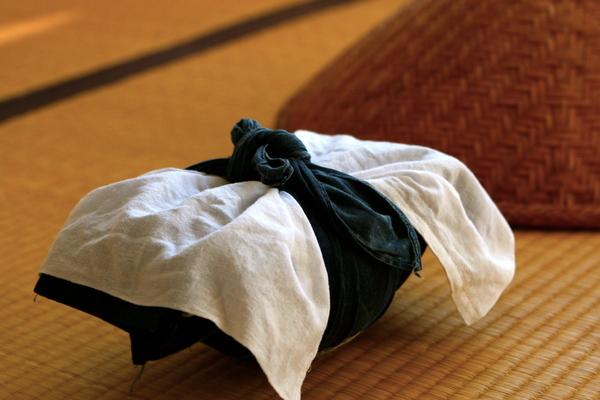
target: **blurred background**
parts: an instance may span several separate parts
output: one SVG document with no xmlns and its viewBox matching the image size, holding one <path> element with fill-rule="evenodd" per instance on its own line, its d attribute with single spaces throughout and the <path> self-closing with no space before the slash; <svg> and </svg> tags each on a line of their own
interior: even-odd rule
<svg viewBox="0 0 600 400">
<path fill-rule="evenodd" d="M 240 117 L 250 116 L 270 127 L 281 104 L 311 76 L 376 24 L 402 6 L 403 1 L 322 1 L 311 7 L 302 7 L 310 2 L 289 2 L 262 0 L 246 2 L 224 0 L 219 2 L 124 1 L 111 4 L 73 1 L 47 2 L 39 1 L 3 2 L 0 11 L 0 48 L 2 62 L 0 68 L 1 145 L 7 156 L 2 158 L 3 183 L 22 194 L 43 195 L 49 202 L 51 195 L 23 185 L 41 174 L 54 175 L 63 190 L 67 184 L 75 199 L 92 187 L 157 167 L 182 166 L 211 157 L 227 155 L 230 150 L 229 130 Z M 65 172 L 80 182 L 76 188 L 60 179 Z"/>
<path fill-rule="evenodd" d="M 122 331 L 93 317 L 42 298 L 32 302 L 38 268 L 71 209 L 84 194 L 97 187 L 162 167 L 185 167 L 199 161 L 231 154 L 230 129 L 241 117 L 252 117 L 268 127 L 309 128 L 322 132 L 348 132 L 364 137 L 430 145 L 460 158 L 475 172 L 514 227 L 528 228 L 516 231 L 517 276 L 489 316 L 472 326 L 465 326 L 452 304 L 446 278 L 431 252 L 425 253 L 423 279 L 409 279 L 384 317 L 350 344 L 317 359 L 303 387 L 304 399 L 473 399 L 594 399 L 600 391 L 600 232 L 600 2 L 559 0 L 323 0 L 309 1 L 253 0 L 144 1 L 0 0 L 0 399 L 276 399 L 258 367 L 237 362 L 199 344 L 149 366 L 133 394 L 128 389 L 137 372 L 131 365 L 128 338 Z"/>
</svg>

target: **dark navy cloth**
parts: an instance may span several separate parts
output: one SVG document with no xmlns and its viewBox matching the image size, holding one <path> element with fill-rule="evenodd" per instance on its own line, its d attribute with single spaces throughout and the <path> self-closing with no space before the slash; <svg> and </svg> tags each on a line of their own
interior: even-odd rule
<svg viewBox="0 0 600 400">
<path fill-rule="evenodd" d="M 367 183 L 342 172 L 327 168 L 311 163 L 311 157 L 303 143 L 293 134 L 283 130 L 273 130 L 262 127 L 255 120 L 243 119 L 234 126 L 231 135 L 235 147 L 231 158 L 210 160 L 193 165 L 189 169 L 223 177 L 231 182 L 257 181 L 290 193 L 302 207 L 314 231 L 322 253 L 329 279 L 331 310 L 326 330 L 321 342 L 320 349 L 333 347 L 363 330 L 380 318 L 390 304 L 396 291 L 412 272 L 418 272 L 421 268 L 421 256 L 426 246 L 424 240 L 415 230 L 401 210 Z"/>
</svg>

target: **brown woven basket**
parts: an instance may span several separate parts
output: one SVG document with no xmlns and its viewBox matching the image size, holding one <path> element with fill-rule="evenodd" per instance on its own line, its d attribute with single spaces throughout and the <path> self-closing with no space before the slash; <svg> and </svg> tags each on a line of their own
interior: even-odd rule
<svg viewBox="0 0 600 400">
<path fill-rule="evenodd" d="M 475 173 L 511 223 L 516 226 L 537 227 L 600 228 L 600 0 L 568 1 L 500 1 L 438 0 L 417 2 L 380 26 L 324 70 L 283 107 L 278 123 L 281 128 L 292 130 L 304 128 L 326 133 L 350 133 L 363 138 L 420 144 L 439 149 L 464 161 Z"/>
</svg>

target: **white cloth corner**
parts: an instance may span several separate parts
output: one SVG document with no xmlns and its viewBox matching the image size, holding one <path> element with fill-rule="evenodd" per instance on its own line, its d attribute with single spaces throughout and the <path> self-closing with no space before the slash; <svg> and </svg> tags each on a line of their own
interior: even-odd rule
<svg viewBox="0 0 600 400">
<path fill-rule="evenodd" d="M 369 183 L 393 202 L 403 211 L 415 228 L 424 238 L 442 265 L 449 281 L 454 302 L 461 316 L 467 324 L 473 324 L 488 313 L 513 278 L 515 270 L 514 236 L 507 222 L 472 172 L 458 159 L 426 147 L 385 142 L 360 140 L 348 135 L 327 136 L 307 131 L 299 131 L 295 134 L 300 138 L 311 154 L 313 163 L 348 173 Z"/>
<path fill-rule="evenodd" d="M 285 399 L 298 400 L 302 383 L 318 348 L 329 314 L 329 292 L 327 274 L 316 237 L 301 207 L 289 194 L 256 182 L 228 183 L 223 179 L 192 171 L 177 169 L 163 169 L 96 189 L 84 197 L 72 212 L 49 253 L 41 272 L 96 289 L 137 305 L 166 307 L 208 319 L 251 351 L 277 393 Z"/>
</svg>

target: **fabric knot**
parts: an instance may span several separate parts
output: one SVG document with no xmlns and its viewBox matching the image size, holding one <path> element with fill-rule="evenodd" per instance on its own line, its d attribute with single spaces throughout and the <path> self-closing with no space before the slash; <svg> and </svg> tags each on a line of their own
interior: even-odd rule
<svg viewBox="0 0 600 400">
<path fill-rule="evenodd" d="M 236 124 L 231 132 L 231 137 L 235 147 L 232 157 L 201 162 L 187 168 L 223 177 L 232 182 L 259 180 L 292 196 L 300 206 L 310 223 L 319 244 L 327 272 L 331 306 L 327 326 L 321 340 L 320 349 L 333 348 L 363 330 L 377 320 L 389 306 L 396 290 L 412 272 L 418 272 L 421 268 L 421 256 L 426 244 L 401 210 L 393 203 L 368 183 L 343 172 L 312 163 L 307 149 L 297 136 L 286 131 L 265 129 L 252 119 L 243 119 Z"/>
<path fill-rule="evenodd" d="M 294 168 L 290 160 L 310 161 L 310 155 L 302 142 L 293 134 L 284 130 L 272 130 L 261 126 L 257 121 L 250 119 L 242 119 L 234 127 L 231 132 L 231 138 L 235 147 L 232 155 L 228 162 L 226 171 L 227 179 L 231 182 L 236 182 L 252 180 L 258 180 L 270 186 L 282 186 L 294 174 Z"/>
</svg>

